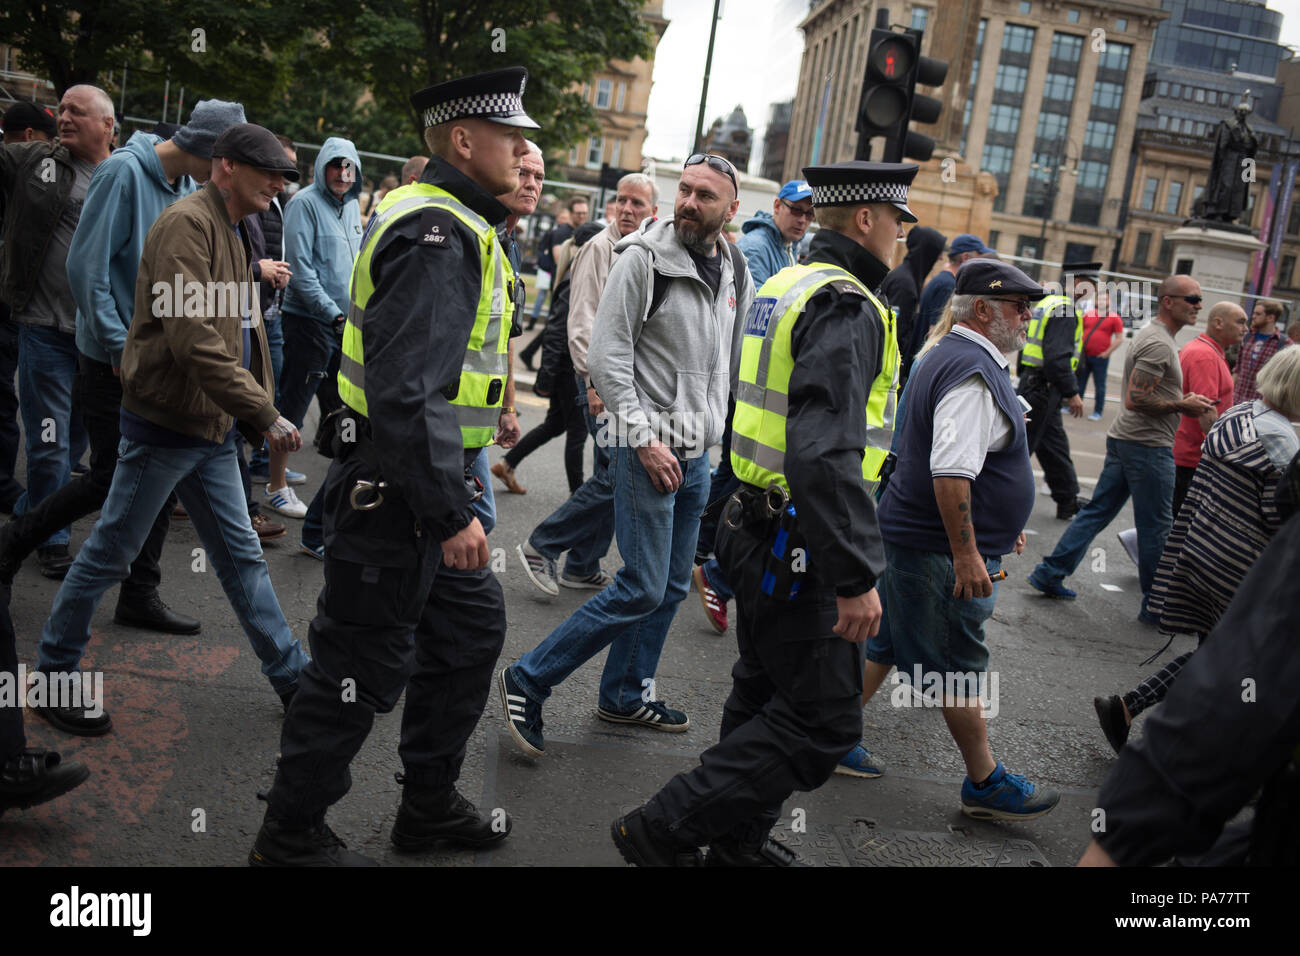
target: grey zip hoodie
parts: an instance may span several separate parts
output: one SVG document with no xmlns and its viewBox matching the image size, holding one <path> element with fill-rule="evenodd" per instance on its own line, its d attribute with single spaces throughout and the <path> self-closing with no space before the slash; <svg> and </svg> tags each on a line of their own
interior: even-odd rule
<svg viewBox="0 0 1300 956">
<path fill-rule="evenodd" d="M 725 239 L 719 238 L 717 248 L 721 255 L 721 279 L 716 299 L 699 276 L 670 219 L 649 221 L 614 246 L 619 255 L 612 267 L 596 313 L 587 361 L 590 377 L 610 416 L 604 427 L 609 443 L 640 447 L 656 439 L 675 449 L 683 458 L 695 458 L 720 441 L 725 424 L 729 393 L 739 355 L 743 322 L 755 292 L 747 267 L 740 276 L 733 276 L 733 261 Z M 672 278 L 658 311 L 647 319 L 656 271 Z"/>
</svg>

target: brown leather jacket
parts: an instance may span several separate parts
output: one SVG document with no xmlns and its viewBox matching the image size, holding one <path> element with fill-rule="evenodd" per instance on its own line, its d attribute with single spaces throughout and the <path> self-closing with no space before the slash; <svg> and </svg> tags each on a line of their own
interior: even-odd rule
<svg viewBox="0 0 1300 956">
<path fill-rule="evenodd" d="M 218 189 L 210 181 L 205 187 L 167 207 L 147 234 L 136 284 L 134 313 L 122 357 L 123 407 L 141 418 L 183 434 L 220 443 L 230 428 L 232 417 L 239 420 L 243 434 L 256 444 L 279 415 L 272 401 L 275 386 L 247 240 L 234 231 Z M 247 310 L 252 351 L 248 370 L 242 368 L 242 321 Z"/>
</svg>

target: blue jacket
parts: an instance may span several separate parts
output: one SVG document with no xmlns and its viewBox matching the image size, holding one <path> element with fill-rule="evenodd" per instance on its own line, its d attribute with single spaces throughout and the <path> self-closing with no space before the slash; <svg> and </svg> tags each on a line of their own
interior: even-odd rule
<svg viewBox="0 0 1300 956">
<path fill-rule="evenodd" d="M 782 269 L 797 263 L 791 244 L 785 242 L 770 212 L 761 211 L 743 224 L 741 230 L 743 234 L 736 244 L 746 258 L 756 291 L 766 281 Z"/>
<path fill-rule="evenodd" d="M 65 271 L 77 306 L 75 340 L 78 350 L 93 360 L 119 368 L 134 309 L 136 276 L 148 232 L 163 209 L 197 189 L 195 181 L 185 174 L 174 185 L 167 180 L 154 147 L 163 140 L 159 136 L 139 131 L 95 169 L 68 255 Z"/>
<path fill-rule="evenodd" d="M 362 236 L 358 197 L 362 189 L 362 173 L 355 146 L 346 139 L 331 137 L 326 139 L 316 159 L 313 184 L 296 193 L 284 212 L 284 233 L 285 255 L 292 271 L 292 278 L 283 296 L 281 310 L 332 324 L 335 317 L 348 314 L 350 279 Z M 355 165 L 356 178 L 342 200 L 337 199 L 325 186 L 325 167 L 336 158 L 349 159 Z"/>
</svg>

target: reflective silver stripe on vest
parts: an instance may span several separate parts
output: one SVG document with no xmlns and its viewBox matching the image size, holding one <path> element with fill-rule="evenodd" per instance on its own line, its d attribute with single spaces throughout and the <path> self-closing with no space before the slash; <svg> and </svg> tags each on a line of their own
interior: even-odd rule
<svg viewBox="0 0 1300 956">
<path fill-rule="evenodd" d="M 818 270 L 797 281 L 777 301 L 772 311 L 775 321 L 769 321 L 762 344 L 755 374 L 756 382 L 764 384 L 742 383 L 737 395 L 737 399 L 787 418 L 788 398 L 786 394 L 766 387 L 771 352 L 777 331 L 785 314 L 800 297 L 811 288 L 828 280 L 828 273 L 832 274 L 830 281 L 844 277 L 852 278 L 846 271 L 835 269 L 833 273 L 829 270 Z M 753 390 L 743 388 L 747 384 L 751 385 Z M 780 466 L 769 470 L 781 471 Z M 736 439 L 733 433 L 733 448 Z"/>
<path fill-rule="evenodd" d="M 767 445 L 760 443 L 755 439 L 737 434 L 733 432 L 731 446 L 732 452 L 741 458 L 753 462 L 760 467 L 768 471 L 784 475 L 784 452 Z"/>
<path fill-rule="evenodd" d="M 459 428 L 495 428 L 498 424 L 501 414 L 499 407 L 483 408 L 452 404 Z"/>
</svg>

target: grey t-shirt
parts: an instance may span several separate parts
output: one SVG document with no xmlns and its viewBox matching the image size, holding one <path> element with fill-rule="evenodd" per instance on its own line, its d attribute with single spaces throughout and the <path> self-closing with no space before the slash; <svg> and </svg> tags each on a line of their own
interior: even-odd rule
<svg viewBox="0 0 1300 956">
<path fill-rule="evenodd" d="M 1155 392 L 1156 398 L 1175 402 L 1183 400 L 1182 374 L 1173 336 L 1161 321 L 1154 320 L 1135 335 L 1126 356 L 1123 375 L 1123 388 L 1127 390 L 1130 377 L 1135 367 L 1159 379 Z M 1156 416 L 1124 408 L 1109 430 L 1108 437 L 1155 447 L 1173 448 L 1175 435 L 1182 415 L 1178 412 Z"/>
<path fill-rule="evenodd" d="M 57 328 L 60 332 L 75 333 L 76 304 L 66 276 L 66 261 L 69 247 L 77 226 L 91 179 L 96 165 L 72 157 L 72 163 L 76 171 L 74 185 L 51 236 L 34 293 L 22 311 L 14 316 L 15 320 L 24 324 Z"/>
</svg>

